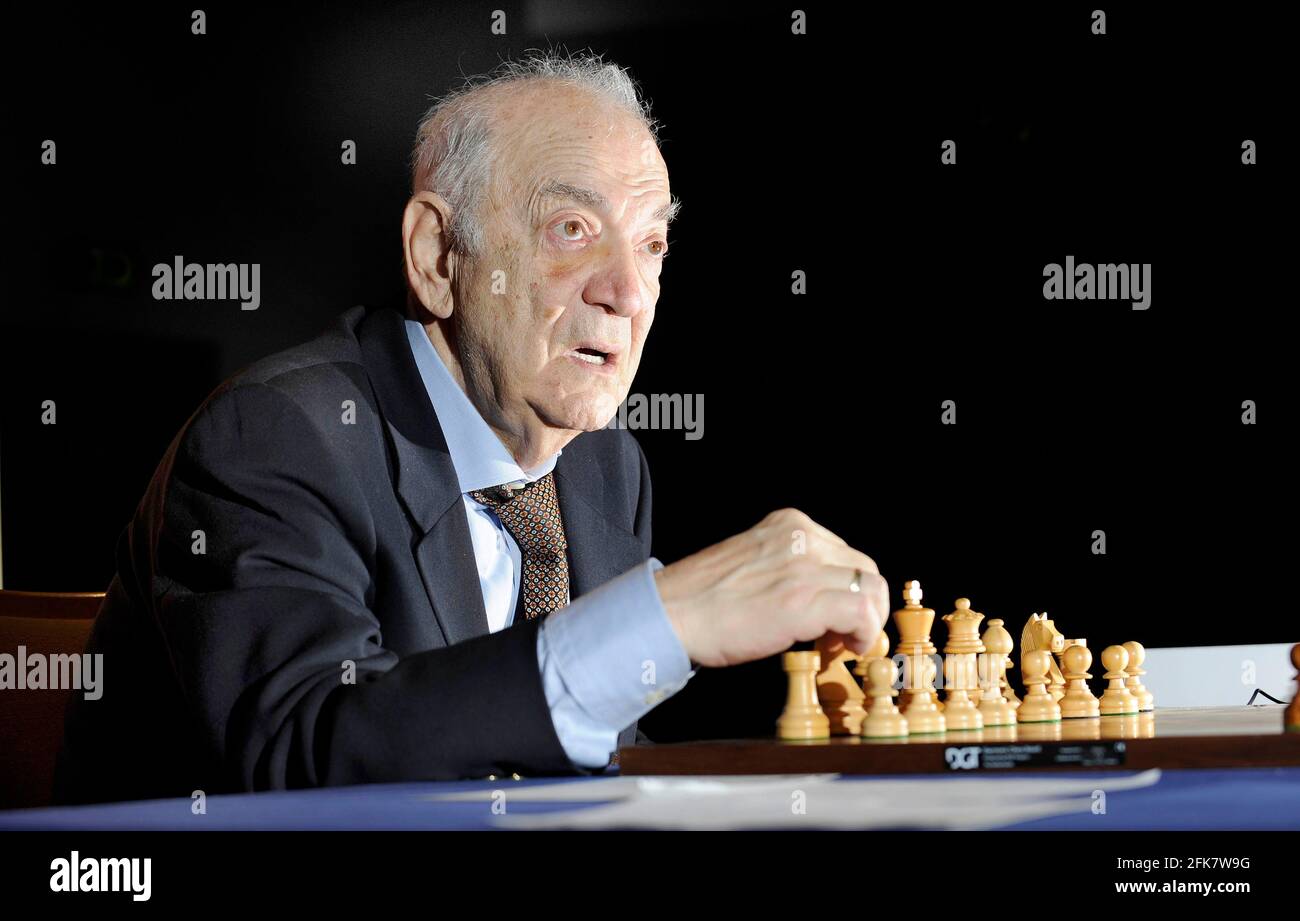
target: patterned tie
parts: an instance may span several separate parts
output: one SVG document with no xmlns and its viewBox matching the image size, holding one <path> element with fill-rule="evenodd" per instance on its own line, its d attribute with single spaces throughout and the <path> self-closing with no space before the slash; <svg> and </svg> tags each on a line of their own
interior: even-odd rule
<svg viewBox="0 0 1300 921">
<path fill-rule="evenodd" d="M 493 510 L 520 548 L 523 564 L 520 586 L 524 616 L 527 621 L 556 610 L 568 603 L 568 578 L 567 543 L 552 473 L 520 488 L 498 486 L 470 492 L 472 498 Z"/>
</svg>

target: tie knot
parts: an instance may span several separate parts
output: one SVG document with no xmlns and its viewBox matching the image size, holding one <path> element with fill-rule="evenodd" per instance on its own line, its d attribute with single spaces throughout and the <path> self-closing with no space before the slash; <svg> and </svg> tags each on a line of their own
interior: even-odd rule
<svg viewBox="0 0 1300 921">
<path fill-rule="evenodd" d="M 548 473 L 534 482 L 514 481 L 473 491 L 470 494 L 475 500 L 495 510 L 518 500 L 523 504 L 531 504 L 535 500 L 542 498 L 545 493 L 549 491 L 553 494 L 552 474 Z"/>
<path fill-rule="evenodd" d="M 482 490 L 471 492 L 472 496 L 483 504 L 493 508 L 498 507 L 513 500 L 515 496 L 523 492 L 527 484 L 511 483 L 488 487 Z"/>
<path fill-rule="evenodd" d="M 491 509 L 518 545 L 523 559 L 521 594 L 525 615 L 529 619 L 557 609 L 567 603 L 568 586 L 567 543 L 552 473 L 525 485 L 506 484 L 473 491 L 469 494 L 474 500 Z"/>
<path fill-rule="evenodd" d="M 471 497 L 494 511 L 502 524 L 514 538 L 525 555 L 550 558 L 563 557 L 567 547 L 552 473 L 525 485 L 505 484 L 471 492 Z"/>
</svg>

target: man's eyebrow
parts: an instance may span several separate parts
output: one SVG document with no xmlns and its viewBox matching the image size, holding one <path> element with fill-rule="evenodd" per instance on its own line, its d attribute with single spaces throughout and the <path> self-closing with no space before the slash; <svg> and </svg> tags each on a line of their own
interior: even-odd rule
<svg viewBox="0 0 1300 921">
<path fill-rule="evenodd" d="M 677 215 L 681 207 L 681 201 L 674 196 L 669 203 L 656 210 L 652 216 L 654 220 L 661 220 L 667 223 L 671 223 Z"/>
<path fill-rule="evenodd" d="M 607 201 L 599 193 L 592 190 L 557 181 L 549 181 L 540 189 L 539 198 L 552 198 L 572 200 L 584 205 L 595 208 L 607 207 Z"/>
<path fill-rule="evenodd" d="M 608 208 L 608 201 L 596 191 L 562 182 L 552 180 L 543 185 L 538 194 L 538 199 L 549 198 L 574 201 L 592 208 Z M 653 220 L 671 223 L 681 209 L 681 201 L 674 196 L 670 202 L 657 209 L 652 215 Z"/>
</svg>

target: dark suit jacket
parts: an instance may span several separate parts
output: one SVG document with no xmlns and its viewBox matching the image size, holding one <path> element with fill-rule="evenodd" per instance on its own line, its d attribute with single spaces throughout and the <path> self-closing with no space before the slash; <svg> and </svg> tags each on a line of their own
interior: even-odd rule
<svg viewBox="0 0 1300 921">
<path fill-rule="evenodd" d="M 256 363 L 216 389 L 173 440 L 116 551 L 117 569 L 86 651 L 103 654 L 104 693 L 96 702 L 73 698 L 56 780 L 56 800 L 74 802 L 306 786 L 574 772 L 550 720 L 535 652 L 540 618 L 489 634 L 464 507 L 448 450 L 395 309 L 344 312 L 319 338 Z M 650 484 L 643 454 L 627 431 L 603 430 L 578 436 L 564 449 L 554 472 L 569 548 L 571 595 L 577 598 L 650 556 Z M 355 662 L 355 684 L 344 683 L 344 662 Z M 633 738 L 634 725 L 620 734 L 620 744 Z"/>
</svg>

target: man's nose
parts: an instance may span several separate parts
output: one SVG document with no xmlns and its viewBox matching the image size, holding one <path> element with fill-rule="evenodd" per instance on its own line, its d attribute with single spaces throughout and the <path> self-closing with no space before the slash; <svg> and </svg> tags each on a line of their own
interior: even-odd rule
<svg viewBox="0 0 1300 921">
<path fill-rule="evenodd" d="M 588 281 L 583 295 L 584 301 L 595 306 L 599 306 L 619 316 L 633 317 L 647 306 L 648 296 L 637 265 L 635 253 L 625 251 L 609 253 Z"/>
</svg>

